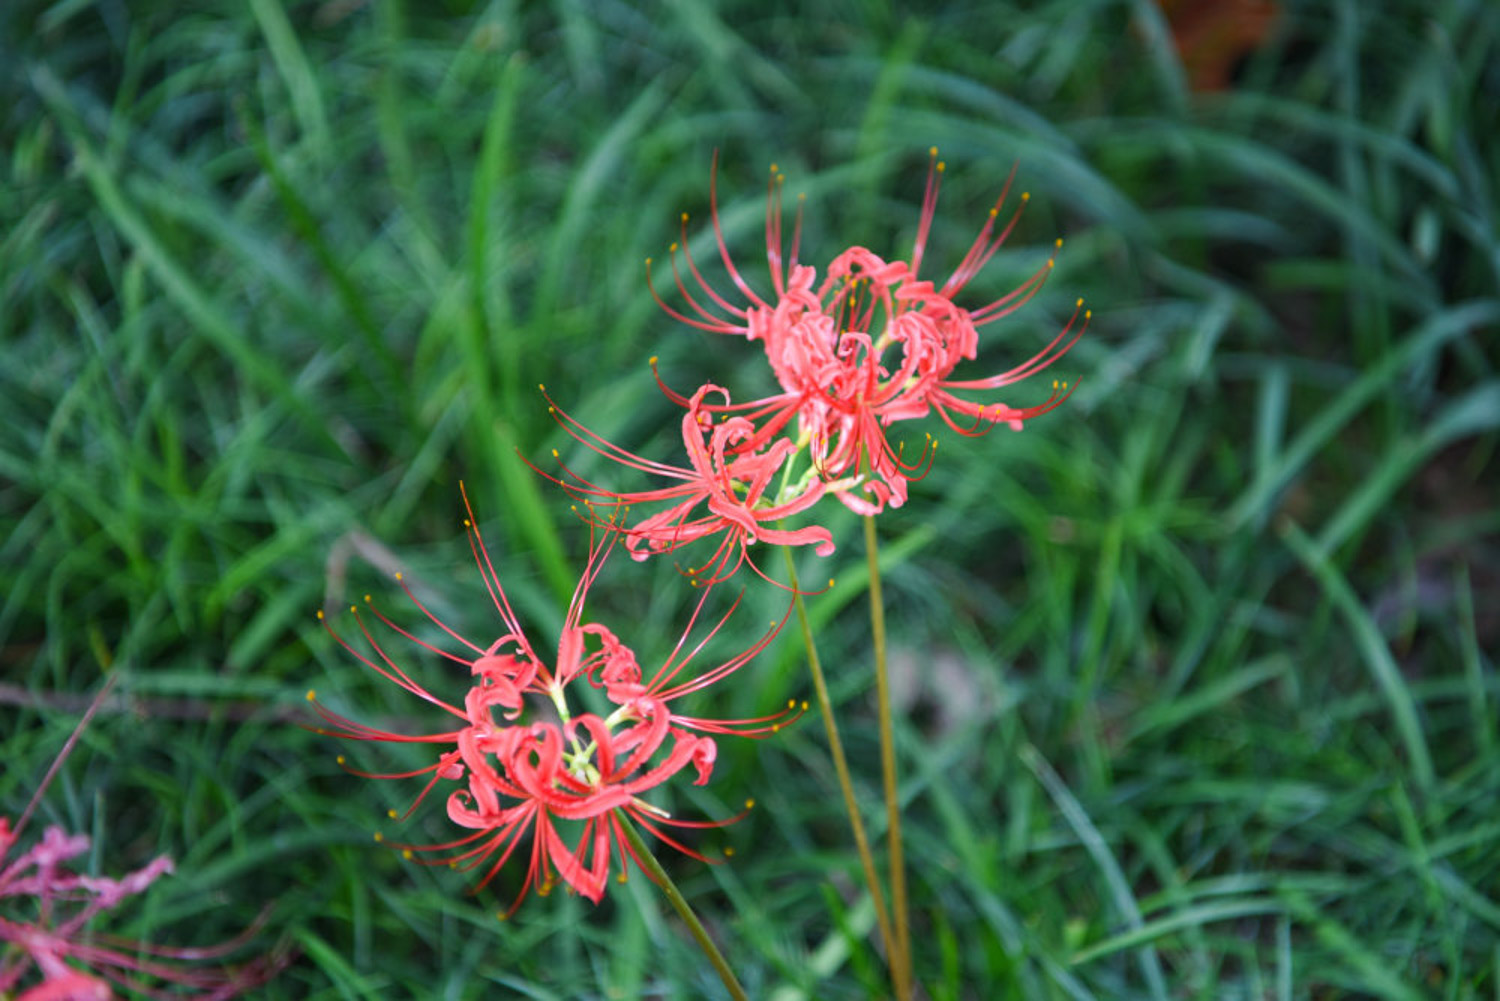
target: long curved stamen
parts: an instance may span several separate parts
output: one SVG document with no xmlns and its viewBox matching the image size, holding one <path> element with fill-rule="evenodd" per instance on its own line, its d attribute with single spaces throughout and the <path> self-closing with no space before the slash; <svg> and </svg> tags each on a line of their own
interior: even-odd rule
<svg viewBox="0 0 1500 1001">
<path fill-rule="evenodd" d="M 940 289 L 942 295 L 950 297 L 962 289 L 970 279 L 985 267 L 1012 232 L 1030 199 L 1029 193 L 1023 192 L 1020 205 L 999 234 L 991 239 L 991 234 L 1000 210 L 1007 198 L 1018 169 L 1018 165 L 1014 163 L 978 236 L 954 271 Z"/>
<path fill-rule="evenodd" d="M 687 325 L 710 332 L 730 334 L 741 332 L 741 327 L 717 317 L 705 310 L 687 294 L 676 267 L 675 256 L 678 244 L 674 242 L 669 248 L 669 252 L 672 256 L 672 266 L 678 287 L 702 318 L 691 317 L 669 305 L 655 288 L 652 270 L 653 258 L 647 256 L 645 263 L 648 287 L 653 298 L 659 307 L 670 316 Z"/>
<path fill-rule="evenodd" d="M 918 229 L 914 243 L 911 261 L 911 272 L 914 278 L 919 272 L 937 203 L 941 176 L 945 169 L 945 165 L 937 159 L 938 149 L 935 145 L 929 148 L 929 165 Z"/>
<path fill-rule="evenodd" d="M 948 380 L 940 384 L 947 389 L 988 389 L 999 388 L 1023 380 L 1049 366 L 1069 351 L 1083 335 L 1091 319 L 1091 310 L 1082 310 L 1083 301 L 1080 297 L 1076 302 L 1074 311 L 1068 322 L 1046 347 L 1022 364 L 1004 373 L 983 379 L 971 380 Z M 1083 324 L 1078 324 L 1080 311 L 1083 316 Z"/>
<path fill-rule="evenodd" d="M 1027 303 L 1045 284 L 1055 267 L 1056 253 L 1061 249 L 1063 241 L 1059 239 L 1055 242 L 1053 254 L 1037 271 L 1013 291 L 989 304 L 970 313 L 971 320 L 977 327 L 1008 315 Z"/>
<path fill-rule="evenodd" d="M 729 254 L 722 232 L 717 205 L 717 175 L 718 153 L 715 149 L 711 168 L 710 181 L 710 218 L 721 258 L 727 271 L 737 288 L 755 306 L 761 308 L 770 308 L 751 289 L 735 267 Z M 695 276 L 699 273 L 694 269 Z"/>
</svg>

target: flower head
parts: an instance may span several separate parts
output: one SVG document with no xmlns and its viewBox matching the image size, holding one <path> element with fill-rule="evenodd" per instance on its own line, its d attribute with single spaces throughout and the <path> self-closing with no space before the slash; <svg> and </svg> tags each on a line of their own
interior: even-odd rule
<svg viewBox="0 0 1500 1001">
<path fill-rule="evenodd" d="M 860 513 L 905 502 L 907 481 L 923 474 L 932 456 L 928 447 L 912 462 L 886 440 L 889 425 L 935 412 L 950 429 L 966 435 L 982 433 L 1002 421 L 1013 428 L 1058 406 L 1070 392 L 1058 383 L 1044 402 L 1024 407 L 970 399 L 968 393 L 1001 389 L 1037 373 L 1067 352 L 1082 334 L 1090 315 L 1079 301 L 1067 325 L 1039 353 L 1005 372 L 977 379 L 954 378 L 958 365 L 977 358 L 979 328 L 1009 315 L 1036 295 L 1054 266 L 1053 257 L 1013 291 L 978 308 L 960 306 L 955 299 L 992 258 L 1013 230 L 1029 197 L 1001 224 L 1014 170 L 965 256 L 941 285 L 920 275 L 945 167 L 933 147 L 917 234 L 909 259 L 888 261 L 863 246 L 850 247 L 832 260 L 820 284 L 814 269 L 796 261 L 800 232 L 800 208 L 788 257 L 784 256 L 781 189 L 785 177 L 773 166 L 768 188 L 765 230 L 773 296 L 761 298 L 732 262 L 718 219 L 716 182 L 710 177 L 710 217 L 720 257 L 732 283 L 746 302 L 741 306 L 712 286 L 687 250 L 685 216 L 681 244 L 673 243 L 670 256 L 675 283 L 687 311 L 670 306 L 652 287 L 653 296 L 668 314 L 696 328 L 760 341 L 783 392 L 761 400 L 704 407 L 711 415 L 748 414 L 761 423 L 743 439 L 746 449 L 761 448 L 795 419 L 799 435 L 831 493 Z M 690 398 L 670 392 L 680 404 Z"/>
<path fill-rule="evenodd" d="M 672 703 L 735 672 L 764 648 L 780 629 L 780 621 L 747 650 L 705 671 L 692 668 L 697 657 L 734 611 L 734 606 L 696 642 L 688 645 L 709 593 L 706 589 L 674 650 L 649 676 L 632 650 L 606 625 L 583 621 L 585 599 L 616 538 L 612 533 L 594 546 L 565 618 L 555 657 L 544 658 L 519 624 L 464 498 L 471 551 L 501 622 L 500 637 L 487 645 L 469 641 L 434 615 L 398 574 L 403 590 L 424 615 L 457 645 L 452 649 L 427 641 L 395 623 L 366 598 L 368 612 L 387 627 L 456 667 L 455 678 L 431 687 L 464 691 L 463 697 L 446 700 L 418 682 L 380 645 L 357 606 L 352 611 L 365 642 L 357 646 L 323 623 L 338 642 L 372 670 L 449 715 L 449 727 L 420 735 L 394 734 L 350 720 L 309 697 L 324 723 L 317 731 L 355 741 L 435 744 L 435 761 L 401 773 L 354 773 L 381 779 L 427 778 L 405 814 L 409 816 L 439 783 L 450 783 L 445 810 L 450 821 L 467 832 L 446 842 L 399 845 L 405 853 L 431 852 L 428 862 L 484 871 L 475 891 L 488 883 L 529 840 L 529 861 L 512 912 L 533 886 L 545 894 L 559 881 L 594 902 L 601 900 L 614 858 L 622 880 L 634 855 L 621 826 L 631 822 L 691 856 L 705 858 L 669 834 L 668 829 L 715 827 L 733 821 L 680 821 L 644 796 L 690 767 L 696 785 L 708 782 L 717 753 L 714 735 L 762 736 L 801 715 L 795 704 L 773 715 L 737 720 L 708 719 L 676 713 Z M 605 715 L 578 710 L 578 685 L 586 681 L 614 707 Z"/>
<path fill-rule="evenodd" d="M 812 545 L 820 556 L 830 555 L 835 550 L 830 531 L 820 526 L 789 529 L 779 527 L 782 520 L 807 510 L 824 494 L 827 485 L 817 476 L 806 476 L 789 486 L 785 479 L 789 459 L 798 448 L 789 438 L 768 435 L 747 416 L 725 414 L 716 424 L 711 410 L 729 407 L 729 393 L 720 387 L 708 383 L 683 402 L 687 410 L 681 421 L 682 439 L 689 466 L 679 467 L 647 460 L 614 446 L 549 401 L 551 412 L 573 438 L 606 457 L 676 483 L 670 486 L 634 492 L 608 490 L 564 466 L 565 480 L 542 473 L 588 503 L 603 502 L 620 516 L 597 524 L 624 536 L 627 549 L 636 560 L 671 552 L 704 538 L 718 539 L 713 553 L 687 572 L 702 587 L 727 579 L 749 559 L 747 547 L 756 542 L 784 545 Z M 645 506 L 651 513 L 630 523 L 624 515 Z M 712 395 L 724 401 L 715 409 L 708 400 Z"/>
</svg>

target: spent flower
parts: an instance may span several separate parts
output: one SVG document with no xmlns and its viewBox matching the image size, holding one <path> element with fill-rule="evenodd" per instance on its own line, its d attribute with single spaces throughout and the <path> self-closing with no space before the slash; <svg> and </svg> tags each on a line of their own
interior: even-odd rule
<svg viewBox="0 0 1500 1001">
<path fill-rule="evenodd" d="M 173 871 L 173 861 L 164 854 L 118 880 L 76 872 L 73 861 L 89 856 L 92 840 L 52 824 L 37 841 L 11 857 L 41 796 L 110 688 L 107 683 L 82 717 L 16 823 L 0 815 L 0 944 L 0 996 L 18 1001 L 98 1001 L 115 997 L 114 987 L 155 999 L 192 998 L 201 1001 L 222 1001 L 264 984 L 284 964 L 285 956 L 262 957 L 234 967 L 192 965 L 197 961 L 218 959 L 241 948 L 257 930 L 255 924 L 234 939 L 208 948 L 171 948 L 120 937 L 95 928 L 108 913 Z"/>
</svg>

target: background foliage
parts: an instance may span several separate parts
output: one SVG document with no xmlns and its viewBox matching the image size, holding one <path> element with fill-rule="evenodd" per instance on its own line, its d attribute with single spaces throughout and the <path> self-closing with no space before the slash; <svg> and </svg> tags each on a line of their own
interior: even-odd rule
<svg viewBox="0 0 1500 1001">
<path fill-rule="evenodd" d="M 980 368 L 995 372 L 1033 353 L 1085 295 L 1095 323 L 1055 374 L 1082 383 L 1069 405 L 1023 432 L 944 442 L 932 475 L 881 523 L 900 687 L 919 970 L 932 998 L 1495 997 L 1500 990 L 1498 507 L 1500 10 L 1484 0 L 1289 1 L 1260 33 L 1254 3 L 1222 4 L 1241 46 L 1143 0 L 950 5 L 927 17 L 875 0 L 843 0 L 815 20 L 784 4 L 136 2 L 19 0 L 0 8 L 0 757 L 0 805 L 16 815 L 105 671 L 121 684 L 46 797 L 41 819 L 95 834 L 101 872 L 172 852 L 180 868 L 116 929 L 183 943 L 224 938 L 274 902 L 261 947 L 283 938 L 301 953 L 266 998 L 709 997 L 718 989 L 646 881 L 636 879 L 599 906 L 550 896 L 497 926 L 516 880 L 471 898 L 462 875 L 412 866 L 369 839 L 407 791 L 345 776 L 328 741 L 299 728 L 308 686 L 357 715 L 421 726 L 420 713 L 339 653 L 312 617 L 370 589 L 398 608 L 387 574 L 404 566 L 441 608 L 480 633 L 492 627 L 458 528 L 457 480 L 467 482 L 513 597 L 543 634 L 557 625 L 587 534 L 521 461 L 565 445 L 534 385 L 625 446 L 667 459 L 675 417 L 645 368 L 652 354 L 674 385 L 758 386 L 755 350 L 675 327 L 649 300 L 641 261 L 674 239 L 678 211 L 705 218 L 709 157 L 717 148 L 726 228 L 744 263 L 756 259 L 765 166 L 774 159 L 808 200 L 804 259 L 821 262 L 854 241 L 897 255 L 912 239 L 929 144 L 948 160 L 931 267 L 955 265 L 1013 162 L 1033 199 L 1015 238 L 972 290 L 976 305 L 1036 268 L 1056 235 L 1068 241 L 1044 294 L 984 340 Z M 876 993 L 882 976 L 815 720 L 779 740 L 721 744 L 720 772 L 682 811 L 724 817 L 748 794 L 760 808 L 701 847 L 736 846 L 733 864 L 671 863 L 756 997 L 837 999 Z M 840 579 L 816 604 L 851 739 L 876 800 L 861 548 L 851 520 L 835 518 L 840 553 L 803 573 Z M 670 648 L 690 594 L 670 568 L 614 562 L 595 606 L 645 658 Z M 805 693 L 804 668 L 789 635 L 733 686 L 731 714 Z M 748 637 L 781 611 L 782 597 L 752 580 L 738 621 Z M 440 838 L 443 825 L 412 820 L 400 836 Z"/>
</svg>

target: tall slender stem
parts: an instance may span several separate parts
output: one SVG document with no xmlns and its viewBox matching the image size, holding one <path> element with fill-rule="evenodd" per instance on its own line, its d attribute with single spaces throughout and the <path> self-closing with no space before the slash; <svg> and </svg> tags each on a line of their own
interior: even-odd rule
<svg viewBox="0 0 1500 1001">
<path fill-rule="evenodd" d="M 891 950 L 892 979 L 898 1001 L 907 1001 L 911 995 L 912 966 L 907 899 L 892 713 L 889 691 L 886 637 L 875 518 L 868 514 L 864 518 L 864 532 L 867 551 L 871 628 L 875 659 L 875 671 L 883 783 L 888 825 L 888 843 L 892 908 L 895 938 Z"/>
<path fill-rule="evenodd" d="M 735 1001 L 748 1001 L 748 996 L 683 895 L 648 848 L 632 824 L 622 817 L 619 825 L 639 864 L 650 874 L 684 922 L 695 940 Z"/>
<path fill-rule="evenodd" d="M 799 589 L 794 560 L 788 547 L 782 547 L 789 572 L 794 604 L 803 636 L 820 712 L 823 719 L 833 761 L 864 873 L 866 884 L 870 892 L 882 938 L 889 954 L 894 982 L 897 947 L 893 937 L 884 895 L 858 807 L 846 758 L 836 722 L 830 697 L 802 594 Z"/>
</svg>

